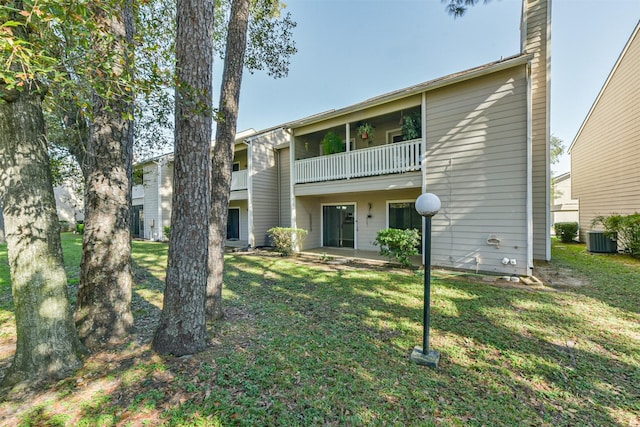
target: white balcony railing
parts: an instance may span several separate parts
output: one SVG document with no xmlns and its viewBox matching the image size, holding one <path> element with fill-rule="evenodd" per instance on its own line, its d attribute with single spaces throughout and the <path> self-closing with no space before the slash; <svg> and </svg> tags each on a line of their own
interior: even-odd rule
<svg viewBox="0 0 640 427">
<path fill-rule="evenodd" d="M 391 174 L 421 170 L 422 139 L 413 140 L 336 154 L 299 160 L 294 163 L 294 183 L 307 183 Z"/>
<path fill-rule="evenodd" d="M 232 172 L 231 191 L 238 190 L 246 190 L 248 187 L 247 182 L 248 170 L 242 170 L 238 171 Z"/>
</svg>

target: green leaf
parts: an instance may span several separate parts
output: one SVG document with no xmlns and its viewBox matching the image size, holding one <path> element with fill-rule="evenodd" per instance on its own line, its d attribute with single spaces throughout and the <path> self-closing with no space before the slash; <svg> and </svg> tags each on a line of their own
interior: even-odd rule
<svg viewBox="0 0 640 427">
<path fill-rule="evenodd" d="M 23 23 L 16 21 L 6 21 L 3 25 L 2 23 L 2 27 L 17 27 L 23 25 Z"/>
</svg>

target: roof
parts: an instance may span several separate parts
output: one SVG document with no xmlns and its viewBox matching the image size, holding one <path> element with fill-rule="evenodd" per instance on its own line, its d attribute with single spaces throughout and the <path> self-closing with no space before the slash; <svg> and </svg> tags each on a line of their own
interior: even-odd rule
<svg viewBox="0 0 640 427">
<path fill-rule="evenodd" d="M 570 172 L 566 172 L 564 173 L 559 175 L 552 178 L 555 183 L 558 183 L 568 179 L 570 179 L 571 175 Z"/>
<path fill-rule="evenodd" d="M 283 124 L 277 127 L 293 128 L 314 123 L 374 106 L 384 104 L 392 101 L 457 83 L 499 71 L 528 63 L 534 56 L 526 53 L 512 56 L 493 62 L 421 83 L 398 90 L 377 96 L 366 100 L 343 108 L 330 110 L 304 118 Z"/>
<path fill-rule="evenodd" d="M 570 155 L 572 149 L 582 132 L 593 112 L 600 99 L 608 86 L 612 78 L 622 61 L 626 53 L 630 47 L 633 41 L 640 31 L 640 21 L 639 21 L 622 51 L 607 78 L 580 127 L 574 138 L 567 151 Z"/>
<path fill-rule="evenodd" d="M 408 87 L 377 96 L 343 108 L 330 110 L 258 131 L 251 129 L 236 134 L 236 143 L 244 142 L 245 139 L 251 139 L 278 129 L 289 129 L 314 123 L 374 106 L 383 104 L 410 96 L 486 75 L 517 66 L 526 64 L 533 58 L 532 54 L 523 53 L 515 55 L 466 70 L 444 76 Z M 143 164 L 173 155 L 173 152 L 139 162 L 135 165 Z M 281 149 L 289 146 L 288 142 L 277 145 L 275 149 Z"/>
<path fill-rule="evenodd" d="M 159 155 L 141 160 L 134 163 L 134 166 L 138 166 L 143 165 L 148 163 L 157 162 L 161 160 L 170 161 L 174 155 L 173 151 Z M 245 130 L 238 132 L 236 134 L 235 144 L 243 143 L 247 138 L 260 134 L 254 129 L 250 128 Z M 213 150 L 215 144 L 215 140 L 212 140 L 211 146 Z"/>
</svg>

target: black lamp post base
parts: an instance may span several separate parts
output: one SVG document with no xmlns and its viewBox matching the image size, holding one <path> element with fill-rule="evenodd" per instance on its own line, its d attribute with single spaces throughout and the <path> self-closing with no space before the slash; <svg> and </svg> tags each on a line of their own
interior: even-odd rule
<svg viewBox="0 0 640 427">
<path fill-rule="evenodd" d="M 429 350 L 428 354 L 424 354 L 422 347 L 416 346 L 413 350 L 411 357 L 411 361 L 419 365 L 427 366 L 432 368 L 437 369 L 440 358 L 440 352 L 433 350 Z"/>
</svg>

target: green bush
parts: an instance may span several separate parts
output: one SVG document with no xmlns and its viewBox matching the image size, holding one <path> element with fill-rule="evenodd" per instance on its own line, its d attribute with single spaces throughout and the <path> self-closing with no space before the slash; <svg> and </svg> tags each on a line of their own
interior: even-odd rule
<svg viewBox="0 0 640 427">
<path fill-rule="evenodd" d="M 273 247 L 284 256 L 290 256 L 294 251 L 294 240 L 298 245 L 302 242 L 309 232 L 304 229 L 279 227 L 275 227 L 268 230 L 268 233 L 272 241 Z"/>
<path fill-rule="evenodd" d="M 324 137 L 322 141 L 323 149 L 323 154 L 327 155 L 339 153 L 345 151 L 345 144 L 341 137 L 335 133 L 330 131 Z"/>
<path fill-rule="evenodd" d="M 617 240 L 618 244 L 628 253 L 635 257 L 640 257 L 640 213 L 636 213 L 629 215 L 622 215 L 598 216 L 594 218 L 591 224 L 592 228 L 599 223 L 604 227 L 605 235 L 613 240 Z"/>
<path fill-rule="evenodd" d="M 421 236 L 419 231 L 415 229 L 409 229 L 405 230 L 389 228 L 389 229 L 380 230 L 377 234 L 376 238 L 372 244 L 380 246 L 380 254 L 399 261 L 404 266 L 409 267 L 412 265 L 410 257 L 419 254 L 418 250 L 421 240 Z"/>
<path fill-rule="evenodd" d="M 84 234 L 84 229 L 85 227 L 83 222 L 80 222 L 76 223 L 76 233 L 79 234 Z"/>
<path fill-rule="evenodd" d="M 167 239 L 170 239 L 171 233 L 171 227 L 169 226 L 165 226 L 163 230 L 164 230 L 164 234 Z"/>
<path fill-rule="evenodd" d="M 570 243 L 574 240 L 578 233 L 579 227 L 578 222 L 560 222 L 554 224 L 554 228 L 556 236 L 564 243 Z"/>
</svg>

